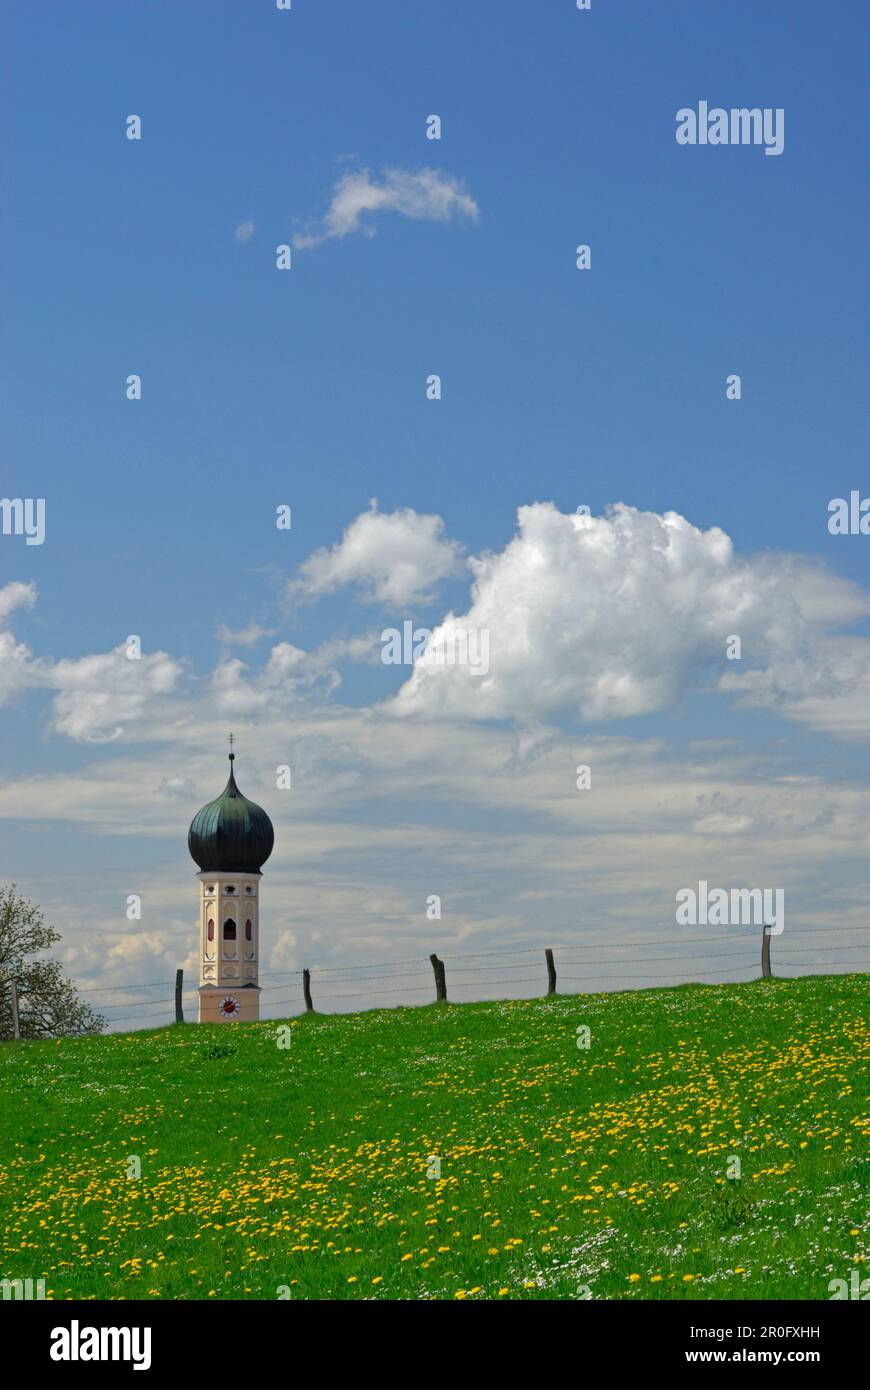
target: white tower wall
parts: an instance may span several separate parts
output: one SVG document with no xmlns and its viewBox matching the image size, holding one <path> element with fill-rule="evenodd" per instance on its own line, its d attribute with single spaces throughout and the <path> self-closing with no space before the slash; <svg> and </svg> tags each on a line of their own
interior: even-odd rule
<svg viewBox="0 0 870 1390">
<path fill-rule="evenodd" d="M 200 884 L 200 963 L 199 1022 L 257 1021 L 259 1017 L 259 873 L 234 873 L 222 870 L 215 873 L 201 872 L 198 876 Z"/>
</svg>

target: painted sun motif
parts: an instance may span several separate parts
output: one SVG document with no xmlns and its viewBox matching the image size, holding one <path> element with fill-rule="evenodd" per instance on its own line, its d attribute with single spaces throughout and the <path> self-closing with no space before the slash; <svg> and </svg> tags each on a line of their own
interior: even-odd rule
<svg viewBox="0 0 870 1390">
<path fill-rule="evenodd" d="M 220 1001 L 218 1008 L 219 1017 L 226 1019 L 235 1019 L 240 1013 L 240 1000 L 235 996 L 227 993 Z"/>
</svg>

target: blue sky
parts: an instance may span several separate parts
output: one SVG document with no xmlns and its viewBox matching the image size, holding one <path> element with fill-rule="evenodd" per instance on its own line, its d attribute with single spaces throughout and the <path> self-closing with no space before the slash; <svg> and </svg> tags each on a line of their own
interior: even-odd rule
<svg viewBox="0 0 870 1390">
<path fill-rule="evenodd" d="M 829 499 L 866 491 L 866 13 L 853 3 L 90 3 L 5 7 L 4 495 L 46 498 L 47 536 L 41 548 L 0 536 L 0 580 L 38 586 L 38 600 L 15 613 L 17 641 L 35 662 L 81 662 L 134 634 L 183 668 L 177 698 L 121 720 L 123 734 L 108 742 L 59 732 L 53 690 L 35 679 L 0 709 L 4 732 L 2 876 L 17 878 L 56 911 L 65 900 L 57 875 L 74 872 L 75 907 L 69 910 L 72 936 L 96 919 L 110 936 L 116 929 L 108 901 L 93 901 L 89 876 L 106 857 L 120 875 L 174 874 L 182 900 L 190 867 L 178 828 L 223 781 L 222 746 L 209 781 L 205 745 L 184 743 L 188 731 L 248 726 L 247 757 L 260 766 L 285 760 L 274 740 L 322 749 L 316 720 L 355 710 L 359 719 L 408 677 L 376 662 L 336 659 L 341 685 L 329 695 L 305 692 L 304 719 L 295 708 L 229 711 L 201 704 L 211 672 L 225 658 L 266 664 L 276 642 L 310 651 L 409 617 L 434 627 L 447 612 L 469 610 L 464 570 L 407 604 L 365 602 L 365 583 L 289 607 L 285 587 L 315 550 L 333 547 L 375 496 L 382 514 L 406 508 L 443 519 L 443 535 L 476 556 L 501 553 L 517 531 L 517 508 L 537 501 L 571 514 L 583 502 L 598 516 L 615 503 L 658 514 L 676 511 L 700 531 L 721 528 L 740 558 L 789 552 L 867 587 L 868 537 L 830 537 Z M 660 739 L 662 753 L 686 776 L 692 739 L 732 740 L 733 761 L 710 776 L 813 777 L 834 824 L 844 796 L 864 797 L 868 735 L 855 714 L 868 690 L 864 684 L 866 613 L 831 589 L 825 640 L 844 632 L 835 691 L 809 691 L 803 675 L 784 678 L 776 700 L 699 693 L 692 678 L 648 713 L 586 719 L 575 703 L 474 722 L 479 737 L 511 739 L 523 722 L 543 719 L 567 741 L 624 740 L 626 765 L 643 764 L 630 750 Z M 275 270 L 275 251 L 323 217 L 338 179 L 431 168 L 477 205 L 477 218 L 367 217 L 361 231 L 295 251 L 289 274 Z M 401 796 L 399 781 L 368 779 L 371 800 L 339 791 L 321 767 L 316 818 L 330 824 L 491 824 L 480 802 L 461 786 Z M 711 105 L 783 107 L 786 148 L 681 148 L 674 140 L 675 111 L 706 99 Z M 866 803 L 849 801 L 848 861 L 835 879 L 866 909 Z M 400 898 L 408 862 L 361 844 L 378 905 Z M 194 907 L 181 900 L 159 929 L 167 959 L 177 957 Z M 170 774 L 191 780 L 161 829 L 148 796 Z M 766 816 L 772 872 L 785 835 L 772 810 L 732 812 L 751 838 Z M 118 769 L 131 794 L 80 811 L 85 789 Z M 507 904 L 474 903 L 475 932 L 500 940 Z M 849 704 L 849 737 L 828 707 L 782 712 L 792 698 Z M 507 833 L 523 838 L 534 810 L 511 805 Z M 820 875 L 831 846 L 791 843 L 790 863 L 814 850 Z M 265 629 L 262 639 L 235 647 L 217 629 Z M 441 142 L 426 141 L 424 121 L 437 112 L 444 122 Z M 312 928 L 313 902 L 295 908 L 295 933 Z M 742 375 L 742 400 L 725 401 L 725 376 Z M 578 272 L 574 246 L 592 246 L 592 271 Z M 140 373 L 144 399 L 124 398 L 128 373 Z M 443 376 L 443 399 L 427 401 L 426 376 Z M 143 140 L 125 139 L 125 118 L 142 116 Z M 289 814 L 294 834 L 309 812 L 302 794 Z M 421 881 L 427 877 L 426 837 L 413 850 Z M 275 506 L 293 508 L 289 532 L 275 528 Z M 619 872 L 608 878 L 608 912 L 620 901 Z M 513 925 L 518 940 L 533 930 L 531 910 Z M 335 748 L 363 757 L 347 729 Z M 824 914 L 804 888 L 807 920 Z M 818 669 L 820 648 L 807 647 L 803 664 Z M 87 691 L 80 666 L 63 679 Z M 768 669 L 759 635 L 751 662 Z"/>
</svg>

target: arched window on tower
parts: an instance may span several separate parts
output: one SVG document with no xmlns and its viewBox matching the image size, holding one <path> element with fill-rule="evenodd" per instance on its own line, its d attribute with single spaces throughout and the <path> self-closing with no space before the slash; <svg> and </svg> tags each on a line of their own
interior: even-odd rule
<svg viewBox="0 0 870 1390">
<path fill-rule="evenodd" d="M 224 942 L 235 942 L 237 938 L 236 935 L 236 924 L 232 919 L 227 919 L 224 924 Z"/>
<path fill-rule="evenodd" d="M 209 942 L 214 942 L 214 930 L 215 926 L 213 918 L 209 918 L 207 924 L 207 938 Z"/>
<path fill-rule="evenodd" d="M 245 943 L 243 949 L 243 958 L 247 961 L 253 961 L 255 958 L 255 948 L 253 938 L 253 922 L 251 918 L 247 918 L 245 922 L 245 927 L 244 931 Z"/>
</svg>

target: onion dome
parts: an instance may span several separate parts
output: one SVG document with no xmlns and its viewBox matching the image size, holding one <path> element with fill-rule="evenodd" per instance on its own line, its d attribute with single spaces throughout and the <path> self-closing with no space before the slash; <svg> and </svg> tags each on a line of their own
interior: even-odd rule
<svg viewBox="0 0 870 1390">
<path fill-rule="evenodd" d="M 229 779 L 221 795 L 198 811 L 191 824 L 188 837 L 189 853 L 202 872 L 259 873 L 272 851 L 274 843 L 274 830 L 270 819 L 264 810 L 241 794 L 235 782 L 232 765 L 235 756 L 231 751 L 229 758 L 231 765 Z"/>
</svg>

